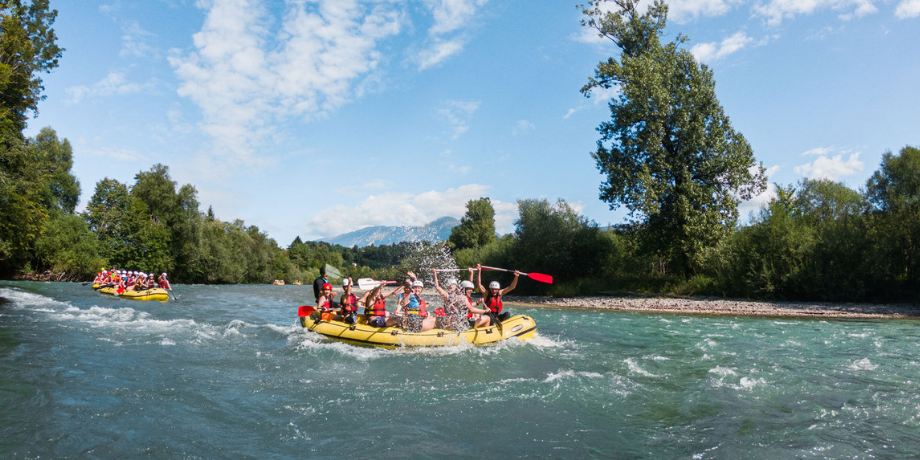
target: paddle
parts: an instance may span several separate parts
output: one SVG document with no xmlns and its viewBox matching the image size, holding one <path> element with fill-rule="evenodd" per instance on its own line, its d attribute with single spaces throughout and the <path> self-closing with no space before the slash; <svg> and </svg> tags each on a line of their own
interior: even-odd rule
<svg viewBox="0 0 920 460">
<path fill-rule="evenodd" d="M 331 279 L 342 279 L 343 277 L 339 270 L 328 264 L 324 265 L 325 270 L 325 274 Z"/>
<path fill-rule="evenodd" d="M 457 268 L 455 269 L 436 269 L 433 271 L 440 272 L 454 272 L 467 271 L 471 269 L 463 268 Z M 476 271 L 476 268 L 472 268 L 472 270 Z"/>
<path fill-rule="evenodd" d="M 316 310 L 317 309 L 311 306 L 303 305 L 305 306 L 300 306 L 298 310 L 298 316 L 301 317 L 307 317 L 313 314 Z"/>
<path fill-rule="evenodd" d="M 371 290 L 381 285 L 395 285 L 398 283 L 395 281 L 384 281 L 374 280 L 370 278 L 358 278 L 357 283 L 359 288 L 364 291 Z"/>
<path fill-rule="evenodd" d="M 497 326 L 498 332 L 499 330 L 500 335 L 503 335 L 503 331 L 501 322 L 496 314 L 491 312 L 487 313 L 491 320 L 493 325 Z"/>
<path fill-rule="evenodd" d="M 540 282 L 552 284 L 553 280 L 552 276 L 538 273 L 526 273 L 520 272 L 521 275 L 525 275 L 534 280 Z M 485 271 L 493 271 L 514 272 L 511 270 L 500 268 L 484 266 L 480 266 Z"/>
<path fill-rule="evenodd" d="M 169 291 L 168 292 L 172 297 L 174 301 L 179 301 L 179 300 L 178 296 L 173 293 L 171 288 L 167 290 Z"/>
</svg>

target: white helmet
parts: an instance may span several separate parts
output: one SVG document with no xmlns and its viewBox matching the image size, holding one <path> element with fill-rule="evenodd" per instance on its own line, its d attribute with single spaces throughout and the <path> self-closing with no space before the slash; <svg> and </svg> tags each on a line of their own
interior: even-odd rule
<svg viewBox="0 0 920 460">
<path fill-rule="evenodd" d="M 489 285 L 489 289 L 501 289 L 500 286 L 499 282 L 495 281 L 491 281 Z"/>
<path fill-rule="evenodd" d="M 465 280 L 460 283 L 461 288 L 466 289 L 474 289 L 474 286 L 472 282 Z"/>
<path fill-rule="evenodd" d="M 457 279 L 453 278 L 449 278 L 446 282 L 446 285 L 449 286 L 456 286 L 458 283 Z"/>
<path fill-rule="evenodd" d="M 424 287 L 424 283 L 420 280 L 416 280 L 412 283 L 412 287 Z"/>
<path fill-rule="evenodd" d="M 346 278 L 343 279 L 342 284 L 343 287 L 350 286 L 352 286 L 353 285 L 351 279 L 346 277 Z"/>
</svg>

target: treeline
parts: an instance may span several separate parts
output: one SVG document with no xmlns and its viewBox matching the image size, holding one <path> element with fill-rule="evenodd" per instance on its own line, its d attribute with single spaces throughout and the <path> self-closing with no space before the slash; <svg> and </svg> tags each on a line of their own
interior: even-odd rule
<svg viewBox="0 0 920 460">
<path fill-rule="evenodd" d="M 563 296 L 637 292 L 719 296 L 781 300 L 896 302 L 920 302 L 920 149 L 906 146 L 898 154 L 884 153 L 880 167 L 859 192 L 838 182 L 806 179 L 793 186 L 776 185 L 777 195 L 746 225 L 737 226 L 719 244 L 701 249 L 698 263 L 689 270 L 670 268 L 669 254 L 649 244 L 646 228 L 640 224 L 603 228 L 579 215 L 565 201 L 520 200 L 515 233 L 482 244 L 464 243 L 474 239 L 451 237 L 457 264 L 462 267 L 480 263 L 553 275 L 556 281 L 552 286 L 534 282 L 520 283 L 519 292 Z M 454 233 L 469 235 L 472 224 L 467 222 L 488 199 L 468 203 L 468 213 Z"/>
<path fill-rule="evenodd" d="M 41 198 L 31 205 L 32 216 L 19 218 L 19 222 L 34 222 L 33 239 L 24 236 L 16 252 L 6 250 L 3 262 L 4 275 L 52 272 L 60 279 L 87 280 L 99 269 L 115 267 L 148 272 L 167 272 L 175 283 L 269 283 L 276 279 L 310 281 L 319 274 L 319 267 L 329 264 L 354 277 L 396 277 L 400 263 L 413 248 L 409 243 L 381 247 L 347 248 L 322 242 L 302 242 L 298 236 L 287 249 L 283 249 L 256 226 L 245 224 L 241 219 L 226 223 L 214 217 L 213 209 L 201 212 L 195 187 L 190 184 L 180 186 L 170 178 L 168 167 L 160 164 L 137 174 L 132 185 L 108 178 L 99 181 L 84 213 L 74 213 L 80 193 L 79 183 L 69 172 L 72 154 L 69 142 L 58 140 L 52 129 L 46 127 L 36 139 L 30 139 L 25 145 L 34 146 L 33 159 L 49 159 L 34 163 L 36 170 L 43 164 L 61 165 L 50 174 L 35 174 L 34 187 Z"/>
</svg>

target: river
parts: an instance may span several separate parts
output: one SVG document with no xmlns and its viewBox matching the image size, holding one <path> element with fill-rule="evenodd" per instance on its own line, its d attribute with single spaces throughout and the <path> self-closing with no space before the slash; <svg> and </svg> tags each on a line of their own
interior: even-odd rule
<svg viewBox="0 0 920 460">
<path fill-rule="evenodd" d="M 295 307 L 313 299 L 311 286 L 173 286 L 180 300 L 165 303 L 133 301 L 100 294 L 81 284 L 0 281 L 0 343 L 0 458 L 104 458 L 277 459 L 324 458 L 685 458 L 689 459 L 864 458 L 916 458 L 920 443 L 920 324 L 910 320 L 832 320 L 689 316 L 510 306 L 513 312 L 531 315 L 537 321 L 537 338 L 490 347 L 383 350 L 331 342 L 298 326 Z"/>
</svg>

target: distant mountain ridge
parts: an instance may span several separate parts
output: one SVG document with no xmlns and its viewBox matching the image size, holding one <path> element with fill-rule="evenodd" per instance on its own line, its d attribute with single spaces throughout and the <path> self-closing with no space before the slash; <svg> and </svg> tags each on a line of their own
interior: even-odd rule
<svg viewBox="0 0 920 460">
<path fill-rule="evenodd" d="M 382 226 L 369 227 L 322 240 L 331 244 L 336 244 L 346 247 L 351 247 L 355 246 L 362 247 L 373 245 L 377 246 L 397 244 L 401 242 L 428 241 L 446 241 L 449 237 L 453 228 L 461 223 L 454 217 L 444 216 L 424 226 L 416 227 Z"/>
</svg>

